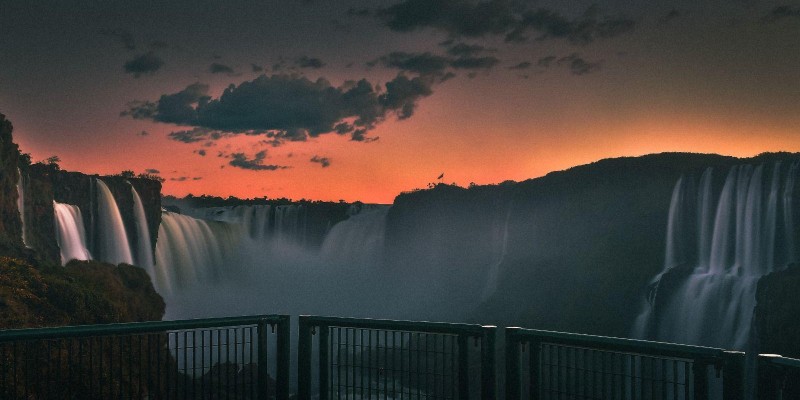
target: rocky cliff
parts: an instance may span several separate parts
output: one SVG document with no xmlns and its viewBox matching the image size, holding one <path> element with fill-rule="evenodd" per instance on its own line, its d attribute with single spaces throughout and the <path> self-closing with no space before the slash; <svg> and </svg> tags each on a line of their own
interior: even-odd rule
<svg viewBox="0 0 800 400">
<path fill-rule="evenodd" d="M 748 159 L 711 155 L 669 153 L 633 158 L 608 159 L 522 182 L 469 188 L 440 185 L 432 189 L 403 194 L 397 197 L 387 217 L 387 258 L 394 270 L 423 277 L 431 287 L 449 291 L 452 309 L 475 308 L 468 318 L 484 323 L 509 324 L 624 337 L 628 335 L 645 297 L 650 280 L 663 269 L 667 219 L 673 187 L 682 175 L 700 176 L 708 166 L 725 170 L 736 164 L 759 164 L 785 159 L 798 160 L 798 154 L 768 154 Z M 724 174 L 719 174 L 713 185 L 719 190 L 724 182 Z M 477 275 L 486 280 L 473 279 L 471 285 L 464 277 Z"/>
<path fill-rule="evenodd" d="M 13 254 L 18 255 L 23 246 L 21 237 L 22 233 L 21 221 L 18 211 L 17 202 L 18 196 L 16 187 L 19 177 L 17 166 L 19 155 L 18 146 L 12 141 L 12 124 L 0 113 L 0 253 L 5 254 Z"/>
</svg>

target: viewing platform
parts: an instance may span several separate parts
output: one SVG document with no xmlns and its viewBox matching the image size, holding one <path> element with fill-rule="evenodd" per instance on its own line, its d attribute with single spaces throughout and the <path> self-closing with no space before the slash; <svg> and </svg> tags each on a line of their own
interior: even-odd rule
<svg viewBox="0 0 800 400">
<path fill-rule="evenodd" d="M 797 398 L 800 360 L 767 354 L 753 355 L 723 349 L 510 327 L 502 328 L 472 324 L 402 321 L 313 316 L 260 315 L 251 316 L 0 331 L 0 399 L 468 399 L 788 399 Z"/>
</svg>

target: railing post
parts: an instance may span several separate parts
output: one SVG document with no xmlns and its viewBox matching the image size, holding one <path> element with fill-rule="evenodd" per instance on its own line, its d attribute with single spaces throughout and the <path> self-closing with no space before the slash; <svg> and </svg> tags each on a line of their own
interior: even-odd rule
<svg viewBox="0 0 800 400">
<path fill-rule="evenodd" d="M 541 400 L 542 377 L 541 366 L 541 357 L 542 343 L 540 338 L 529 340 L 528 345 L 530 362 L 529 360 L 530 369 L 529 367 L 530 383 L 530 398 L 533 400 Z"/>
<path fill-rule="evenodd" d="M 520 342 L 516 333 L 519 328 L 515 327 L 507 327 L 505 330 L 505 345 L 506 381 L 506 400 L 520 400 L 521 395 L 520 388 Z"/>
<path fill-rule="evenodd" d="M 329 335 L 330 331 L 328 326 L 319 326 L 319 375 L 320 385 L 319 400 L 328 400 L 330 391 L 329 388 L 330 384 L 329 377 L 329 363 L 330 365 L 329 356 Z"/>
<path fill-rule="evenodd" d="M 466 334 L 462 333 L 458 337 L 458 387 L 459 399 L 469 399 L 469 355 L 468 338 Z"/>
<path fill-rule="evenodd" d="M 757 362 L 757 400 L 766 400 L 781 399 L 783 382 L 784 377 L 780 370 L 773 364 L 773 360 L 781 357 L 780 355 L 772 354 L 759 354 Z"/>
<path fill-rule="evenodd" d="M 708 360 L 696 358 L 692 365 L 693 371 L 694 393 L 694 400 L 707 400 L 709 395 L 708 390 Z"/>
<path fill-rule="evenodd" d="M 482 382 L 481 387 L 482 395 L 482 399 L 496 399 L 496 371 L 495 352 L 496 334 L 497 326 L 483 326 L 483 334 L 481 342 L 481 368 Z"/>
<path fill-rule="evenodd" d="M 312 335 L 311 331 L 312 327 L 309 321 L 310 316 L 299 316 L 298 351 L 298 399 L 303 400 L 310 400 L 311 396 L 311 369 L 312 347 Z"/>
<path fill-rule="evenodd" d="M 286 400 L 289 398 L 290 344 L 290 321 L 288 316 L 283 315 L 277 325 L 277 361 L 276 384 L 276 398 L 279 400 Z"/>
<path fill-rule="evenodd" d="M 259 400 L 267 400 L 269 397 L 268 361 L 267 355 L 268 343 L 268 324 L 267 320 L 261 319 L 258 324 L 257 331 L 258 351 L 257 356 L 258 360 L 257 371 L 258 380 L 257 389 L 257 395 Z"/>
<path fill-rule="evenodd" d="M 745 357 L 745 352 L 733 351 L 725 351 L 723 354 L 723 362 L 722 366 L 723 378 L 723 399 L 728 400 L 744 400 L 744 390 L 745 392 L 744 381 Z"/>
</svg>

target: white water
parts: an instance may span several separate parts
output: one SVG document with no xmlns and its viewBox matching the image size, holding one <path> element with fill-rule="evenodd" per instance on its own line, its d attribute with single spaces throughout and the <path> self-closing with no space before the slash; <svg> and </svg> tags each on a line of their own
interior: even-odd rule
<svg viewBox="0 0 800 400">
<path fill-rule="evenodd" d="M 720 347 L 744 349 L 748 343 L 755 301 L 755 291 L 759 278 L 797 260 L 791 205 L 798 165 L 783 166 L 779 163 L 754 167 L 746 165 L 732 167 L 728 173 L 716 203 L 716 212 L 712 215 L 713 194 L 711 189 L 712 169 L 705 171 L 697 189 L 690 178 L 680 178 L 673 192 L 668 224 L 664 271 L 654 279 L 650 297 L 635 325 L 634 336 L 643 338 Z M 659 286 L 662 275 L 673 268 L 685 268 L 686 277 L 673 293 L 664 293 Z M 653 309 L 653 303 L 661 305 L 660 311 Z"/>
<path fill-rule="evenodd" d="M 326 262 L 336 264 L 342 264 L 349 263 L 366 268 L 373 267 L 381 262 L 382 252 L 384 246 L 386 217 L 389 207 L 381 207 L 363 211 L 350 217 L 346 220 L 336 224 L 326 236 L 320 251 L 320 258 Z"/>
<path fill-rule="evenodd" d="M 106 185 L 99 179 L 95 179 L 97 189 L 98 213 L 96 222 L 98 231 L 95 256 L 99 260 L 115 264 L 124 263 L 133 264 L 133 259 L 126 231 L 124 225 L 123 220 L 116 202 L 112 194 Z"/>
<path fill-rule="evenodd" d="M 137 248 L 135 254 L 135 259 L 136 265 L 142 267 L 150 273 L 153 273 L 154 262 L 149 229 L 145 212 L 141 198 L 133 186 L 131 186 L 134 208 L 134 213 L 137 235 Z"/>
<path fill-rule="evenodd" d="M 16 186 L 17 190 L 18 196 L 17 204 L 21 222 L 21 236 L 23 243 L 25 247 L 29 247 L 27 241 L 26 233 L 25 208 L 25 179 L 20 169 L 18 167 L 18 181 Z"/>
<path fill-rule="evenodd" d="M 60 203 L 53 201 L 54 206 L 56 227 L 56 237 L 60 250 L 61 260 L 62 266 L 72 259 L 83 260 L 88 260 L 92 258 L 86 246 L 86 234 L 83 222 L 81 211 L 78 206 L 68 204 Z"/>
</svg>

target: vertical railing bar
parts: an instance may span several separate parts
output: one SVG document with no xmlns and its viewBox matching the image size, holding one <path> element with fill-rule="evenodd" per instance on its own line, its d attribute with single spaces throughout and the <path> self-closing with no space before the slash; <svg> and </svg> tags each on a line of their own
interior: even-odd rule
<svg viewBox="0 0 800 400">
<path fill-rule="evenodd" d="M 133 360 L 132 339 L 133 341 L 132 335 L 126 335 L 127 339 L 128 351 L 128 398 L 132 400 L 133 384 Z"/>
<path fill-rule="evenodd" d="M 685 361 L 684 362 L 684 399 L 688 400 L 692 398 L 691 395 L 691 390 L 690 383 L 693 381 L 690 379 L 691 375 L 691 366 L 689 362 Z"/>
<path fill-rule="evenodd" d="M 303 400 L 309 400 L 311 397 L 310 393 L 311 385 L 311 348 L 312 344 L 311 331 L 311 327 L 308 316 L 299 316 L 299 323 L 298 352 L 298 399 Z M 320 330 L 326 327 L 320 326 Z M 324 388 L 319 389 L 324 391 Z M 266 395 L 261 398 L 266 398 Z"/>
<path fill-rule="evenodd" d="M 458 335 L 458 386 L 459 388 L 458 399 L 469 399 L 469 380 L 468 376 L 469 372 L 468 339 L 466 334 L 462 333 Z"/>
<path fill-rule="evenodd" d="M 521 400 L 520 376 L 521 374 L 520 367 L 520 342 L 518 337 L 515 333 L 517 328 L 505 328 L 505 335 L 506 387 L 506 398 L 509 400 Z"/>
<path fill-rule="evenodd" d="M 744 397 L 744 385 L 745 353 L 736 351 L 726 351 L 723 355 L 723 398 L 727 400 L 742 400 Z"/>
<path fill-rule="evenodd" d="M 437 380 L 438 371 L 439 367 L 438 360 L 439 355 L 438 348 L 438 334 L 434 334 L 433 337 L 433 380 L 432 378 L 433 384 L 433 393 L 435 398 L 439 398 L 438 393 L 439 395 Z"/>
<path fill-rule="evenodd" d="M 239 328 L 232 328 L 234 339 L 233 360 L 234 358 L 233 366 L 235 371 L 234 375 L 233 384 L 233 388 L 234 400 L 238 397 L 239 376 L 238 371 L 238 361 L 239 363 L 238 354 L 238 347 L 239 343 L 238 340 Z"/>
<path fill-rule="evenodd" d="M 396 386 L 397 382 L 396 374 L 399 369 L 397 365 L 397 357 L 398 355 L 396 347 L 396 338 L 397 332 L 391 332 L 392 342 L 390 354 L 392 359 L 391 364 L 391 377 L 392 393 L 393 397 L 396 397 L 397 390 Z"/>
<path fill-rule="evenodd" d="M 708 398 L 707 364 L 705 360 L 698 360 L 696 359 L 694 363 L 694 386 L 695 400 L 704 400 Z"/>
<path fill-rule="evenodd" d="M 495 350 L 495 344 L 496 326 L 484 326 L 481 344 L 481 352 L 482 356 L 481 365 L 481 378 L 482 398 L 496 398 Z"/>
<path fill-rule="evenodd" d="M 277 325 L 276 352 L 277 361 L 276 378 L 276 396 L 278 400 L 287 400 L 289 397 L 289 386 L 291 362 L 290 360 L 291 354 L 291 341 L 290 321 L 288 316 L 281 316 Z M 309 360 L 308 367 L 309 374 L 311 370 L 311 364 Z M 319 330 L 326 329 L 325 327 L 320 327 Z M 265 345 L 265 359 L 267 349 Z"/>
<path fill-rule="evenodd" d="M 320 384 L 319 395 L 320 400 L 327 400 L 330 393 L 328 389 L 330 385 L 329 376 L 329 366 L 330 362 L 329 358 L 330 354 L 329 332 L 330 328 L 326 326 L 319 326 L 319 362 L 318 367 Z"/>
<path fill-rule="evenodd" d="M 217 336 L 217 394 L 220 398 L 222 394 L 222 368 L 222 329 L 216 328 Z"/>
<path fill-rule="evenodd" d="M 679 398 L 679 389 L 678 364 L 678 360 L 672 360 L 673 378 L 673 398 L 674 400 L 678 400 Z"/>
</svg>

